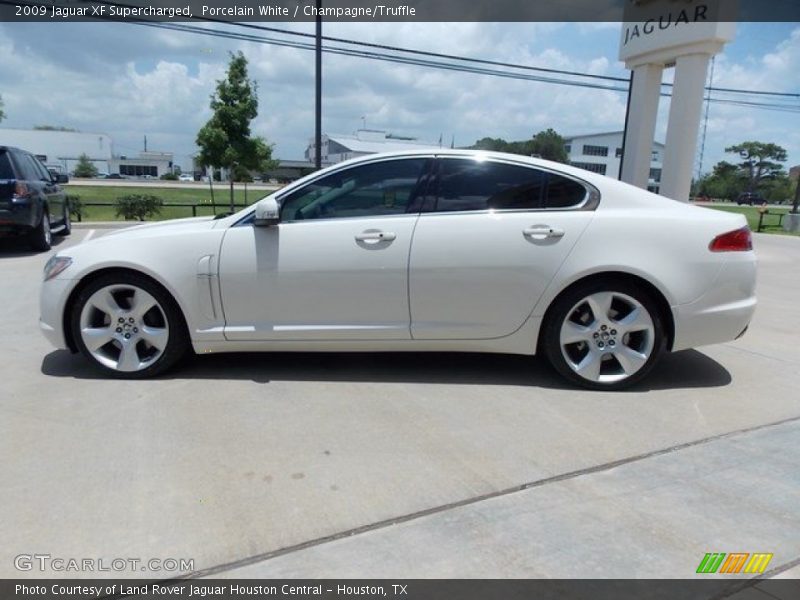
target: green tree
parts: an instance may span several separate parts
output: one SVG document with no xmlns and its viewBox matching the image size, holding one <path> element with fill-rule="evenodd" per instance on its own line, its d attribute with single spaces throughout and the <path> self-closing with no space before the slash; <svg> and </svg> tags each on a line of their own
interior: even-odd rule
<svg viewBox="0 0 800 600">
<path fill-rule="evenodd" d="M 528 140 L 516 141 L 509 142 L 501 138 L 486 137 L 477 141 L 471 148 L 481 150 L 503 152 L 528 156 L 538 156 L 545 159 L 565 163 L 569 160 L 565 147 L 565 140 L 552 127 L 541 131 Z"/>
<path fill-rule="evenodd" d="M 782 168 L 781 163 L 787 161 L 787 151 L 777 144 L 749 141 L 726 148 L 725 152 L 738 154 L 743 160 L 738 166 L 747 183 L 746 189 L 750 192 L 756 192 L 762 184 L 778 175 Z"/>
<path fill-rule="evenodd" d="M 746 182 L 740 171 L 738 166 L 726 161 L 721 161 L 714 166 L 712 172 L 703 176 L 697 184 L 697 193 L 701 195 L 706 195 L 712 198 L 727 200 L 734 200 L 746 187 Z"/>
<path fill-rule="evenodd" d="M 56 126 L 50 125 L 44 124 L 46 125 L 34 125 L 33 130 L 48 131 L 73 132 L 78 131 L 75 129 L 62 126 Z"/>
<path fill-rule="evenodd" d="M 2 96 L 0 96 L 0 122 L 2 122 L 5 118 L 5 113 L 3 109 L 4 107 L 4 103 L 2 99 Z"/>
<path fill-rule="evenodd" d="M 568 162 L 568 155 L 565 146 L 565 139 L 550 127 L 547 130 L 541 131 L 533 136 L 531 147 L 532 153 L 548 160 L 564 163 Z"/>
<path fill-rule="evenodd" d="M 131 194 L 116 198 L 116 216 L 121 216 L 126 220 L 138 219 L 139 221 L 143 221 L 147 218 L 160 214 L 161 208 L 163 205 L 163 200 L 159 197 L 153 195 L 143 194 Z"/>
<path fill-rule="evenodd" d="M 227 169 L 230 180 L 230 194 L 231 212 L 234 208 L 233 181 L 244 170 L 266 170 L 274 167 L 278 162 L 272 160 L 272 147 L 263 138 L 251 136 L 250 122 L 257 116 L 258 108 L 257 85 L 248 78 L 247 60 L 242 53 L 231 54 L 226 78 L 217 81 L 216 91 L 211 97 L 210 106 L 214 114 L 198 133 L 196 141 L 199 148 L 198 161 L 201 165 Z"/>
<path fill-rule="evenodd" d="M 781 170 L 765 183 L 762 190 L 764 198 L 770 202 L 777 202 L 781 203 L 791 201 L 794 191 L 794 186 L 792 181 L 786 172 Z"/>
<path fill-rule="evenodd" d="M 98 169 L 90 160 L 88 156 L 85 153 L 80 155 L 74 170 L 74 177 L 89 178 L 96 177 L 98 173 Z"/>
</svg>

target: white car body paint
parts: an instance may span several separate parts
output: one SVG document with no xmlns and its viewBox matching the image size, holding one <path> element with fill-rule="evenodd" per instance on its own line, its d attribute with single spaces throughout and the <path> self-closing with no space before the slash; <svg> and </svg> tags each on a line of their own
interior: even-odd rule
<svg viewBox="0 0 800 600">
<path fill-rule="evenodd" d="M 676 202 L 574 167 L 509 155 L 446 150 L 362 157 L 292 183 L 271 195 L 278 199 L 325 174 L 367 162 L 410 156 L 465 157 L 527 165 L 577 178 L 599 191 L 599 204 L 592 210 L 531 210 L 409 214 L 375 217 L 310 220 L 262 227 L 239 223 L 253 213 L 254 206 L 222 219 L 195 218 L 149 224 L 107 234 L 61 252 L 74 260 L 69 268 L 41 286 L 41 329 L 56 347 L 67 348 L 64 313 L 71 294 L 84 278 L 99 269 L 118 268 L 135 270 L 155 279 L 175 298 L 187 322 L 192 344 L 197 353 L 236 351 L 471 351 L 534 354 L 543 317 L 554 299 L 569 285 L 595 273 L 625 273 L 645 279 L 663 296 L 674 317 L 674 350 L 732 340 L 748 325 L 755 307 L 755 256 L 753 251 L 710 253 L 708 245 L 715 236 L 746 226 L 745 217 Z M 556 237 L 540 239 L 524 232 L 546 228 L 559 232 Z M 391 239 L 358 241 L 357 236 L 380 232 L 392 234 Z"/>
</svg>

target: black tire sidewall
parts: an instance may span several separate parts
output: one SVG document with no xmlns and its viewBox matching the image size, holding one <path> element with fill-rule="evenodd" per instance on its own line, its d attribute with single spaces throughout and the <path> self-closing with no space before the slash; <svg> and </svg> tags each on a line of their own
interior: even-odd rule
<svg viewBox="0 0 800 600">
<path fill-rule="evenodd" d="M 78 349 L 95 367 L 112 376 L 125 379 L 142 379 L 156 376 L 175 366 L 187 353 L 190 345 L 183 316 L 175 300 L 163 287 L 145 276 L 133 273 L 128 274 L 116 273 L 101 276 L 91 281 L 80 290 L 70 308 L 69 322 L 73 338 Z M 131 372 L 116 371 L 98 362 L 87 349 L 80 334 L 80 318 L 84 305 L 95 292 L 104 287 L 116 284 L 134 286 L 148 292 L 157 300 L 163 311 L 169 327 L 169 334 L 166 347 L 162 354 L 154 363 L 139 371 Z"/>
<path fill-rule="evenodd" d="M 29 238 L 30 246 L 37 251 L 49 251 L 52 246 L 52 229 L 50 232 L 50 241 L 47 240 L 47 236 L 45 230 L 45 219 L 47 219 L 48 227 L 50 226 L 49 214 L 46 208 L 43 209 L 41 218 L 38 224 L 31 232 Z"/>
<path fill-rule="evenodd" d="M 628 281 L 593 281 L 576 285 L 569 289 L 558 298 L 547 313 L 543 325 L 542 348 L 546 357 L 555 370 L 566 379 L 579 386 L 594 390 L 605 390 L 609 391 L 625 389 L 639 382 L 647 376 L 663 353 L 665 345 L 664 327 L 658 305 L 649 294 L 640 287 Z M 590 295 L 599 292 L 617 292 L 634 298 L 648 311 L 654 326 L 654 345 L 650 356 L 644 366 L 631 376 L 616 382 L 596 382 L 585 379 L 572 370 L 563 356 L 560 345 L 560 329 L 570 310 L 580 301 Z"/>
</svg>

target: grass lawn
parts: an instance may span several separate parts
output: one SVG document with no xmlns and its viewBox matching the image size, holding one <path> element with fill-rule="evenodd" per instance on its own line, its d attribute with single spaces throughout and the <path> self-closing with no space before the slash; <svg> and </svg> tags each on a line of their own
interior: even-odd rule
<svg viewBox="0 0 800 600">
<path fill-rule="evenodd" d="M 185 205 L 183 206 L 165 206 L 154 220 L 160 220 L 193 216 L 191 204 L 206 204 L 210 206 L 197 208 L 197 216 L 213 215 L 210 190 L 206 187 L 201 189 L 192 189 L 137 187 L 91 186 L 69 185 L 64 187 L 67 194 L 79 196 L 84 205 L 83 214 L 83 221 L 105 221 L 122 220 L 116 216 L 115 206 L 85 206 L 89 202 L 115 202 L 116 198 L 131 194 L 147 194 L 160 197 L 166 205 Z M 243 190 L 234 190 L 234 200 L 237 205 L 251 204 L 267 194 L 264 190 L 248 190 L 246 197 Z M 229 198 L 229 188 L 215 186 L 214 195 L 217 206 L 216 213 L 226 212 L 222 205 L 228 206 Z"/>
<path fill-rule="evenodd" d="M 747 219 L 749 225 L 752 231 L 756 232 L 758 227 L 759 213 L 757 207 L 732 205 L 731 206 L 711 205 L 707 207 L 728 212 L 743 214 Z M 790 213 L 790 207 L 784 208 L 769 208 L 769 213 L 764 216 L 761 233 L 773 233 L 789 235 L 798 235 L 784 231 L 782 226 L 778 226 L 778 218 L 773 215 Z"/>
</svg>

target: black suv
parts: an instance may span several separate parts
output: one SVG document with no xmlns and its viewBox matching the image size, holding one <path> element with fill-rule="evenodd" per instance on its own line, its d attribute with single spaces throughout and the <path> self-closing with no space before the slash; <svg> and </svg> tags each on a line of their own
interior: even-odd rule
<svg viewBox="0 0 800 600">
<path fill-rule="evenodd" d="M 32 154 L 12 147 L 0 146 L 0 236 L 9 235 L 25 235 L 33 250 L 44 251 L 51 249 L 52 233 L 68 235 L 71 229 L 69 208 L 64 191 L 58 184 L 66 180 L 65 176 L 52 173 Z"/>
<path fill-rule="evenodd" d="M 736 200 L 737 205 L 742 205 L 759 206 L 768 202 L 756 193 L 748 192 L 744 192 L 739 195 Z"/>
</svg>

